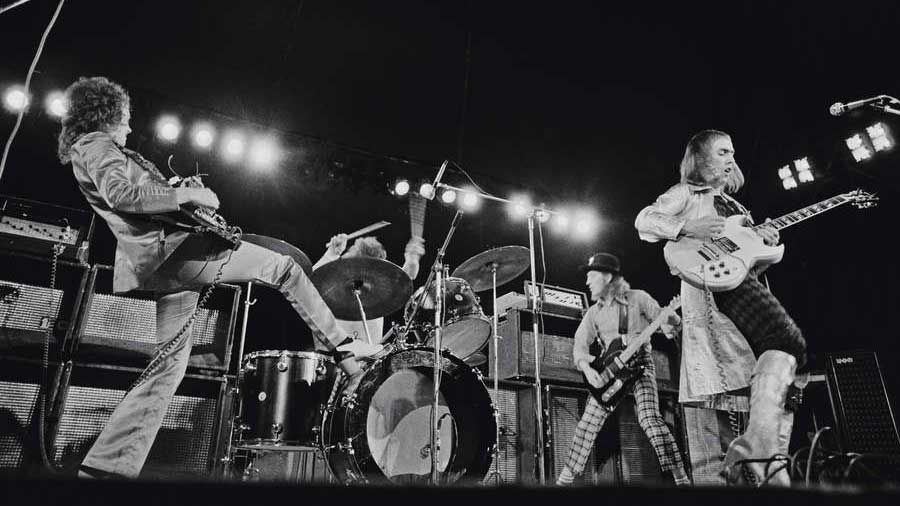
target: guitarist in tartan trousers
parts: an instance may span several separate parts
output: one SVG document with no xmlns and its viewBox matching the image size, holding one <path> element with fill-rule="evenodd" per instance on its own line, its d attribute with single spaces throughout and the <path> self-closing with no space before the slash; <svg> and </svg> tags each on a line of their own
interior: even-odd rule
<svg viewBox="0 0 900 506">
<path fill-rule="evenodd" d="M 619 258 L 609 253 L 595 253 L 581 268 L 585 273 L 593 304 L 587 311 L 575 333 L 573 353 L 574 364 L 585 376 L 590 385 L 598 389 L 604 386 L 600 382 L 600 373 L 590 365 L 597 358 L 590 353 L 593 342 L 598 344 L 602 355 L 622 334 L 637 334 L 650 324 L 661 311 L 660 305 L 646 291 L 632 289 L 621 273 Z M 683 486 L 691 483 L 684 469 L 682 458 L 674 438 L 660 413 L 655 369 L 649 342 L 636 353 L 629 366 L 644 368 L 633 389 L 638 420 L 657 455 L 663 472 L 670 475 L 676 485 Z M 600 403 L 593 395 L 589 395 L 584 413 L 577 426 L 565 465 L 557 479 L 557 485 L 569 485 L 582 473 L 598 433 L 616 406 Z M 675 334 L 674 328 L 680 326 L 680 318 L 673 312 L 668 320 L 669 338 Z"/>
<path fill-rule="evenodd" d="M 97 214 L 106 221 L 117 242 L 113 286 L 116 294 L 136 290 L 152 292 L 156 301 L 157 354 L 116 408 L 77 472 L 80 478 L 138 478 L 175 392 L 185 375 L 191 348 L 191 326 L 196 315 L 201 287 L 222 282 L 253 282 L 277 289 L 310 327 L 344 372 L 351 376 L 361 370 L 356 359 L 379 351 L 360 341 L 354 341 L 338 323 L 306 273 L 292 258 L 247 242 L 225 245 L 203 234 L 186 231 L 152 219 L 152 215 L 178 212 L 186 205 L 216 210 L 220 203 L 215 193 L 208 188 L 172 187 L 155 166 L 135 152 L 124 147 L 130 131 L 130 98 L 123 87 L 101 76 L 76 80 L 66 91 L 68 106 L 59 136 L 58 153 L 61 163 L 71 163 L 77 186 Z"/>
<path fill-rule="evenodd" d="M 750 414 L 746 432 L 731 443 L 725 456 L 723 475 L 729 483 L 789 485 L 790 479 L 785 462 L 793 424 L 793 410 L 799 401 L 805 377 L 796 378 L 796 370 L 806 363 L 806 343 L 800 329 L 778 300 L 757 278 L 759 273 L 752 270 L 740 284 L 732 290 L 714 292 L 695 287 L 684 281 L 680 284 L 683 307 L 682 369 L 679 402 L 705 401 L 713 403 L 728 392 L 750 385 Z M 749 212 L 730 195 L 742 188 L 744 177 L 734 158 L 735 150 L 730 135 L 716 130 L 703 130 L 689 140 L 680 167 L 680 182 L 669 189 L 638 214 L 635 224 L 641 239 L 649 242 L 676 241 L 684 237 L 705 240 L 716 237 L 723 231 L 726 217 L 741 213 L 749 219 Z M 771 226 L 754 229 L 766 245 L 773 246 L 779 243 L 779 232 Z"/>
</svg>

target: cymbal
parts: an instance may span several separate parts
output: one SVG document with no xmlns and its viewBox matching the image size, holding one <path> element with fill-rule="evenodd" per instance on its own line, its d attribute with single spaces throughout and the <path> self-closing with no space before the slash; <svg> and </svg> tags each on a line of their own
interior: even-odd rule
<svg viewBox="0 0 900 506">
<path fill-rule="evenodd" d="M 312 272 L 312 263 L 304 252 L 295 246 L 285 241 L 267 236 L 254 234 L 245 234 L 241 235 L 242 240 L 290 257 L 301 266 L 305 273 L 310 276 Z"/>
<path fill-rule="evenodd" d="M 487 361 L 487 357 L 484 353 L 480 352 L 476 352 L 462 360 L 467 364 L 472 367 L 476 367 L 486 363 Z"/>
<path fill-rule="evenodd" d="M 497 287 L 512 280 L 529 268 L 530 264 L 530 256 L 528 248 L 521 246 L 504 246 L 482 252 L 470 258 L 454 270 L 451 276 L 465 279 L 470 285 L 474 293 L 492 289 L 493 285 L 493 267 L 496 266 L 497 278 Z"/>
<path fill-rule="evenodd" d="M 387 315 L 403 307 L 412 293 L 412 281 L 400 267 L 386 260 L 368 257 L 352 257 L 339 259 L 323 265 L 312 272 L 311 279 L 336 318 L 353 321 L 361 321 L 359 306 L 353 290 L 358 289 L 367 320 Z"/>
</svg>

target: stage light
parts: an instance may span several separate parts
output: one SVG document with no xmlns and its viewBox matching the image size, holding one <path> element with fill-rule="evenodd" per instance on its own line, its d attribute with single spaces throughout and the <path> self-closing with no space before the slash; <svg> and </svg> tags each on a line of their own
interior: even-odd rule
<svg viewBox="0 0 900 506">
<path fill-rule="evenodd" d="M 581 211 L 575 214 L 573 225 L 573 237 L 577 239 L 586 240 L 592 239 L 594 238 L 599 227 L 599 221 L 595 215 L 588 211 Z"/>
<path fill-rule="evenodd" d="M 540 224 L 547 223 L 552 217 L 550 212 L 542 208 L 535 210 L 535 216 Z"/>
<path fill-rule="evenodd" d="M 253 142 L 248 153 L 250 167 L 256 169 L 269 169 L 273 167 L 280 157 L 280 151 L 275 140 L 269 137 L 258 137 Z"/>
<path fill-rule="evenodd" d="M 858 162 L 871 158 L 872 153 L 865 145 L 862 137 L 859 133 L 844 140 L 854 159 Z"/>
<path fill-rule="evenodd" d="M 401 179 L 396 181 L 393 187 L 393 194 L 399 197 L 401 197 L 405 195 L 409 192 L 410 188 L 410 184 L 406 179 Z"/>
<path fill-rule="evenodd" d="M 441 196 L 442 201 L 447 204 L 451 204 L 456 201 L 457 196 L 456 191 L 447 189 L 443 192 Z"/>
<path fill-rule="evenodd" d="M 14 85 L 6 89 L 4 96 L 4 105 L 9 112 L 17 113 L 28 107 L 30 100 L 28 95 L 23 87 L 19 85 Z"/>
<path fill-rule="evenodd" d="M 891 148 L 893 144 L 884 125 L 881 123 L 877 123 L 866 128 L 867 133 L 871 141 L 874 151 L 879 152 L 884 151 Z"/>
<path fill-rule="evenodd" d="M 782 179 L 782 183 L 785 190 L 790 190 L 798 187 L 797 182 L 792 175 L 791 177 L 784 178 Z"/>
<path fill-rule="evenodd" d="M 511 201 L 507 205 L 507 211 L 510 216 L 515 219 L 523 218 L 529 215 L 533 209 L 529 197 L 522 195 L 514 195 L 509 200 Z"/>
<path fill-rule="evenodd" d="M 192 133 L 193 144 L 197 147 L 203 149 L 207 149 L 212 145 L 215 135 L 214 127 L 208 123 L 201 123 L 194 126 Z"/>
<path fill-rule="evenodd" d="M 550 223 L 550 228 L 556 233 L 564 233 L 568 231 L 571 219 L 568 213 L 564 211 L 556 214 L 551 218 Z"/>
<path fill-rule="evenodd" d="M 806 183 L 814 181 L 814 176 L 810 170 L 798 170 L 797 177 L 800 183 Z"/>
<path fill-rule="evenodd" d="M 435 189 L 431 183 L 422 183 L 419 189 L 419 193 L 423 198 L 430 199 L 434 197 L 435 193 Z"/>
<path fill-rule="evenodd" d="M 173 142 L 177 140 L 181 132 L 181 125 L 177 118 L 168 115 L 162 117 L 158 120 L 156 125 L 157 131 L 157 135 L 163 140 L 169 142 Z"/>
<path fill-rule="evenodd" d="M 67 112 L 67 105 L 65 95 L 62 91 L 53 91 L 46 96 L 45 103 L 45 107 L 46 111 L 50 116 L 60 118 Z"/>
<path fill-rule="evenodd" d="M 473 191 L 466 191 L 463 195 L 459 200 L 459 205 L 462 209 L 467 211 L 471 211 L 475 210 L 479 208 L 481 203 L 481 199 L 478 194 Z"/>
<path fill-rule="evenodd" d="M 808 171 L 812 168 L 807 157 L 803 157 L 794 161 L 794 166 L 798 172 L 804 171 Z"/>
<path fill-rule="evenodd" d="M 786 165 L 779 169 L 778 173 L 779 177 L 783 180 L 787 178 L 792 177 L 792 172 L 790 167 Z"/>
<path fill-rule="evenodd" d="M 243 155 L 245 147 L 245 141 L 242 134 L 235 132 L 229 132 L 224 136 L 223 143 L 223 155 L 226 160 L 232 162 L 238 160 Z"/>
</svg>

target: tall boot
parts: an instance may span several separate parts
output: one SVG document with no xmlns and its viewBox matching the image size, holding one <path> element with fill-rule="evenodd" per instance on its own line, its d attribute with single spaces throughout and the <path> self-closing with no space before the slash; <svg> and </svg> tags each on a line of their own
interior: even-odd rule
<svg viewBox="0 0 900 506">
<path fill-rule="evenodd" d="M 777 350 L 768 350 L 759 357 L 751 379 L 750 415 L 747 429 L 744 434 L 733 440 L 726 453 L 723 472 L 729 484 L 790 486 L 790 476 L 786 465 L 788 460 L 774 460 L 741 464 L 743 460 L 783 458 L 788 458 L 788 449 L 793 423 L 793 411 L 786 409 L 785 404 L 788 391 L 795 378 L 796 360 L 791 354 Z"/>
</svg>

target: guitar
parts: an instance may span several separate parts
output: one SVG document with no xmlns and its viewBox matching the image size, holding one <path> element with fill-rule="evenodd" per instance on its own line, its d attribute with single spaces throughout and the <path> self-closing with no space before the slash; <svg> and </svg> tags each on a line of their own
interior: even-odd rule
<svg viewBox="0 0 900 506">
<path fill-rule="evenodd" d="M 589 365 L 600 374 L 601 388 L 595 387 L 588 382 L 586 375 L 582 372 L 586 385 L 597 402 L 604 406 L 614 407 L 633 386 L 644 372 L 644 366 L 629 367 L 628 362 L 632 357 L 642 346 L 650 341 L 652 335 L 667 318 L 681 306 L 680 296 L 676 296 L 670 302 L 647 327 L 625 345 L 622 338 L 614 339 L 601 357 L 599 351 L 600 344 L 596 341 L 591 344 L 590 352 L 595 358 Z M 620 381 L 617 385 L 616 379 Z"/>
<path fill-rule="evenodd" d="M 669 241 L 664 248 L 664 257 L 672 272 L 689 284 L 700 289 L 708 289 L 714 292 L 731 290 L 739 285 L 754 267 L 775 264 L 782 259 L 785 245 L 769 246 L 754 231 L 764 227 L 780 230 L 847 203 L 851 203 L 858 208 L 868 208 L 876 205 L 878 198 L 874 195 L 858 189 L 850 192 L 838 195 L 756 226 L 747 226 L 745 215 L 736 215 L 726 218 L 724 230 L 720 236 L 706 241 L 685 237 L 675 241 Z"/>
<path fill-rule="evenodd" d="M 211 208 L 191 205 L 182 205 L 179 211 L 169 213 L 152 215 L 151 219 L 164 222 L 177 227 L 196 233 L 206 234 L 218 240 L 231 249 L 236 249 L 240 246 L 242 232 L 239 227 L 229 225 L 225 219 Z M 172 178 L 170 184 L 186 187 L 204 187 L 198 176 L 192 176 L 187 178 Z"/>
</svg>

